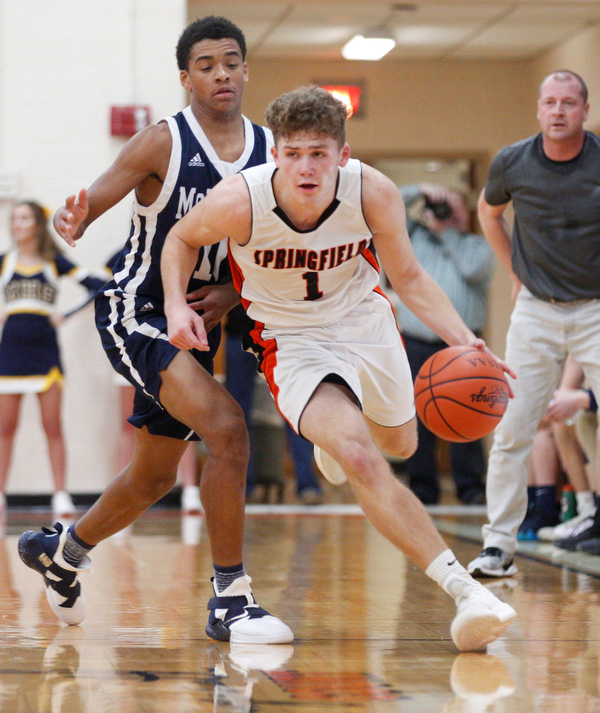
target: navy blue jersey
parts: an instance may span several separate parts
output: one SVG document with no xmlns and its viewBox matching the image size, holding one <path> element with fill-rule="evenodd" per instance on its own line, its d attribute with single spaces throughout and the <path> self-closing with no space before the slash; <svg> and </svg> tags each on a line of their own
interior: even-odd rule
<svg viewBox="0 0 600 713">
<path fill-rule="evenodd" d="M 143 207 L 134 199 L 134 211 L 129 238 L 113 269 L 113 279 L 103 290 L 107 297 L 126 300 L 125 313 L 163 309 L 163 293 L 160 270 L 160 258 L 165 238 L 171 227 L 197 203 L 223 178 L 246 168 L 272 160 L 270 151 L 273 141 L 270 130 L 257 126 L 244 117 L 246 147 L 238 160 L 233 163 L 221 161 L 188 106 L 184 111 L 166 119 L 172 135 L 172 150 L 168 169 L 160 195 L 151 206 Z M 200 249 L 199 259 L 189 285 L 188 292 L 206 285 L 230 281 L 226 241 Z"/>
<path fill-rule="evenodd" d="M 2 290 L 5 304 L 5 312 L 10 315 L 20 313 L 32 313 L 48 316 L 55 310 L 59 292 L 58 283 L 60 277 L 69 276 L 76 280 L 87 290 L 88 294 L 82 301 L 67 311 L 64 316 L 69 316 L 92 300 L 99 288 L 103 286 L 105 281 L 90 274 L 88 270 L 77 265 L 58 251 L 52 260 L 40 259 L 39 263 L 32 265 L 19 265 L 17 248 L 4 255 L 0 255 L 0 286 Z"/>
</svg>

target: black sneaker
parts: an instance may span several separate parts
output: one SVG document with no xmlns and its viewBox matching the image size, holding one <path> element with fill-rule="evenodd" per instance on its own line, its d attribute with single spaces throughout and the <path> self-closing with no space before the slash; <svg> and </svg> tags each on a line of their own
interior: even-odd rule
<svg viewBox="0 0 600 713">
<path fill-rule="evenodd" d="M 214 639 L 222 641 L 229 641 L 233 643 L 281 644 L 293 641 L 293 633 L 289 627 L 279 619 L 271 615 L 259 606 L 254 599 L 250 585 L 252 579 L 247 575 L 235 579 L 222 593 L 218 592 L 216 582 L 212 579 L 215 596 L 210 599 L 207 607 L 210 611 L 209 622 L 206 628 L 207 635 Z"/>
<path fill-rule="evenodd" d="M 595 555 L 600 555 L 600 537 L 596 537 L 583 541 L 576 545 L 576 551 L 584 552 L 588 554 Z"/>
<path fill-rule="evenodd" d="M 53 612 L 64 623 L 75 626 L 81 623 L 85 617 L 86 607 L 77 572 L 91 567 L 91 560 L 87 554 L 77 568 L 66 563 L 62 555 L 67 535 L 61 523 L 57 521 L 53 528 L 42 528 L 42 532 L 28 531 L 22 534 L 18 542 L 19 556 L 26 565 L 42 574 L 46 587 L 46 596 Z"/>
<path fill-rule="evenodd" d="M 595 521 L 589 526 L 589 521 L 583 520 L 580 527 L 576 528 L 569 537 L 558 539 L 553 541 L 554 546 L 570 551 L 576 551 L 580 543 L 600 537 L 600 527 Z"/>
</svg>

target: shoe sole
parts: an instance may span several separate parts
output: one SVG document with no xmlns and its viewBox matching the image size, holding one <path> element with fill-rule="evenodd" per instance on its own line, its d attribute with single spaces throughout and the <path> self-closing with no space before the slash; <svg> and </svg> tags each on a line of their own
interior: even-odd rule
<svg viewBox="0 0 600 713">
<path fill-rule="evenodd" d="M 492 612 L 485 613 L 475 617 L 464 623 L 461 622 L 460 616 L 456 617 L 451 626 L 451 632 L 452 638 L 456 646 L 459 650 L 464 652 L 473 651 L 479 651 L 483 649 L 490 643 L 494 641 L 505 632 L 515 618 L 516 614 L 513 609 L 513 613 L 501 618 Z"/>
<path fill-rule="evenodd" d="M 481 567 L 478 567 L 472 570 L 469 570 L 469 574 L 474 577 L 479 578 L 499 578 L 513 576 L 518 572 L 517 565 L 512 564 L 505 570 L 487 570 Z"/>
<path fill-rule="evenodd" d="M 213 626 L 208 624 L 204 630 L 209 637 L 219 641 L 229 641 L 230 643 L 247 644 L 288 644 L 292 642 L 294 638 L 292 632 L 283 634 L 278 637 L 266 636 L 245 636 L 230 630 L 226 627 L 219 623 Z"/>
</svg>

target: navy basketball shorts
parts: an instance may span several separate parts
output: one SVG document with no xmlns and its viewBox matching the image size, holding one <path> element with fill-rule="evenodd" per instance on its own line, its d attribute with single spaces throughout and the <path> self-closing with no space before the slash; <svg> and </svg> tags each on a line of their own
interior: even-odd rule
<svg viewBox="0 0 600 713">
<path fill-rule="evenodd" d="M 116 319 L 115 298 L 99 293 L 96 298 L 96 324 L 105 350 L 114 369 L 136 388 L 133 413 L 128 421 L 137 428 L 147 427 L 149 433 L 184 440 L 200 440 L 189 427 L 173 417 L 161 405 L 159 395 L 162 383 L 161 372 L 166 369 L 180 350 L 168 341 L 166 316 L 158 311 L 138 312 Z M 219 325 L 208 334 L 210 350 L 206 352 L 193 350 L 189 353 L 212 375 L 214 356 L 219 346 L 221 329 Z"/>
</svg>

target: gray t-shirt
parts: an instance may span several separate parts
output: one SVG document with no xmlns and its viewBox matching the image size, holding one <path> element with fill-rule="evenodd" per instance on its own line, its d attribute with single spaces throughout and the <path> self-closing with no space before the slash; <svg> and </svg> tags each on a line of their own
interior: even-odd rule
<svg viewBox="0 0 600 713">
<path fill-rule="evenodd" d="M 544 300 L 554 299 L 564 301 L 600 297 L 600 138 L 586 131 L 584 145 L 579 155 L 572 160 L 561 162 L 551 160 L 544 154 L 541 134 L 532 137 L 503 148 L 493 160 L 485 190 L 486 201 L 491 205 L 502 205 L 512 200 L 515 214 L 511 251 L 513 269 L 523 284 L 537 297 Z"/>
</svg>

